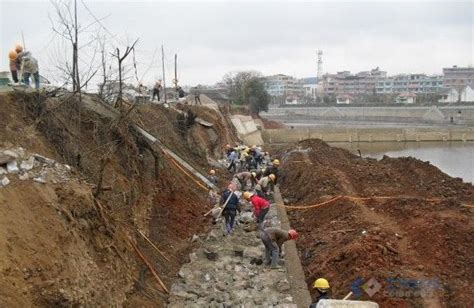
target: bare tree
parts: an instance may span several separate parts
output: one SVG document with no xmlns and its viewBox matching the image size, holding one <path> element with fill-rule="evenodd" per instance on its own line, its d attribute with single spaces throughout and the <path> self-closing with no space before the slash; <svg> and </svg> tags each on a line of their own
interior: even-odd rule
<svg viewBox="0 0 474 308">
<path fill-rule="evenodd" d="M 125 51 L 123 55 L 121 57 L 120 50 L 117 46 L 116 50 L 116 54 L 112 55 L 117 58 L 118 63 L 119 85 L 117 100 L 116 99 L 115 107 L 119 107 L 122 105 L 123 99 L 123 63 L 124 61 L 134 49 L 136 44 L 139 40 L 137 38 L 131 46 L 127 46 Z"/>
</svg>

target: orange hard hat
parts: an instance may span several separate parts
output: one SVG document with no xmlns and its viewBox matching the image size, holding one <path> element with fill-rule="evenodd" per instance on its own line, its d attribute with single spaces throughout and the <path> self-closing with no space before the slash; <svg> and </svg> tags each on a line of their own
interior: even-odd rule
<svg viewBox="0 0 474 308">
<path fill-rule="evenodd" d="M 23 46 L 19 44 L 18 43 L 15 47 L 15 51 L 18 53 L 22 52 L 23 50 Z"/>
<path fill-rule="evenodd" d="M 297 239 L 298 238 L 298 234 L 296 230 L 292 229 L 291 228 L 288 232 L 289 238 L 293 240 Z"/>
<path fill-rule="evenodd" d="M 14 50 L 10 50 L 8 55 L 9 59 L 13 61 L 14 60 L 16 60 L 17 56 L 17 52 Z"/>
</svg>

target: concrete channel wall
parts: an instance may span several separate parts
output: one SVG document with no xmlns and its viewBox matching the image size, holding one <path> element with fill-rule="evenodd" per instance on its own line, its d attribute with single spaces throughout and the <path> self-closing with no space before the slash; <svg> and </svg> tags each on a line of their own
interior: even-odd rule
<svg viewBox="0 0 474 308">
<path fill-rule="evenodd" d="M 295 142 L 312 138 L 318 138 L 328 142 L 410 142 L 433 141 L 461 141 L 465 142 L 474 140 L 474 128 L 470 127 L 460 128 L 438 128 L 434 127 L 426 128 L 337 128 L 313 127 L 311 128 L 277 129 L 267 129 L 262 131 L 262 137 L 266 143 L 280 143 Z"/>
<path fill-rule="evenodd" d="M 308 117 L 331 120 L 336 119 L 354 119 L 362 121 L 375 120 L 412 122 L 416 123 L 420 121 L 436 123 L 447 123 L 451 121 L 464 121 L 468 123 L 474 122 L 474 106 L 412 106 L 390 107 L 364 107 L 342 106 L 333 106 L 331 107 L 270 107 L 268 112 L 261 113 L 261 116 L 270 119 L 285 119 L 290 122 L 292 118 Z"/>
</svg>

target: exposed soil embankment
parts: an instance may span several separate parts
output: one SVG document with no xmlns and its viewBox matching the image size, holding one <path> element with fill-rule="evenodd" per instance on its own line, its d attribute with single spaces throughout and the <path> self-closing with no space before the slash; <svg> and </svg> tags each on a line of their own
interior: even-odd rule
<svg viewBox="0 0 474 308">
<path fill-rule="evenodd" d="M 165 303 L 167 297 L 130 244 L 134 243 L 153 267 L 167 286 L 171 285 L 181 264 L 187 261 L 191 235 L 205 232 L 210 226 L 201 215 L 208 210 L 205 206 L 207 191 L 179 170 L 171 160 L 137 133 L 133 126 L 134 122 L 157 134 L 167 146 L 202 171 L 207 171 L 206 151 L 196 151 L 191 131 L 200 129 L 190 125 L 185 132 L 180 131 L 176 112 L 156 106 L 138 108 L 121 120 L 108 118 L 81 104 L 74 98 L 55 99 L 20 93 L 9 97 L 0 95 L 0 148 L 23 147 L 28 153 L 38 153 L 72 167 L 70 179 L 63 183 L 39 183 L 29 180 L 25 181 L 13 180 L 5 187 L 0 189 L 0 277 L 0 306 L 98 306 L 159 306 Z M 163 258 L 140 234 L 139 230 L 148 236 L 169 260 Z M 226 142 L 228 138 L 217 132 L 215 148 Z"/>
<path fill-rule="evenodd" d="M 300 150 L 288 150 L 281 154 L 283 162 L 280 184 L 283 195 L 289 205 L 314 205 L 339 195 L 361 197 L 374 197 L 369 199 L 342 198 L 322 206 L 305 209 L 289 209 L 291 224 L 303 234 L 297 243 L 309 287 L 315 278 L 324 277 L 330 281 L 334 298 L 342 298 L 351 290 L 360 298 L 374 300 L 384 307 L 437 304 L 454 307 L 472 307 L 474 303 L 468 286 L 472 285 L 474 274 L 474 237 L 474 223 L 472 209 L 462 204 L 474 204 L 474 187 L 460 179 L 449 177 L 430 164 L 413 158 L 384 158 L 380 161 L 360 158 L 344 150 L 330 147 L 320 140 L 305 140 L 296 145 Z M 364 286 L 373 277 L 381 286 L 371 297 Z"/>
</svg>

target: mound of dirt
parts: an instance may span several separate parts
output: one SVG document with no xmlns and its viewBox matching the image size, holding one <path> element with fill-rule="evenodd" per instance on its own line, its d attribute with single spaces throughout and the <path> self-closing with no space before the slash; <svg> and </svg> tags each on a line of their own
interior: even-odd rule
<svg viewBox="0 0 474 308">
<path fill-rule="evenodd" d="M 474 302 L 467 287 L 474 282 L 473 252 L 474 216 L 471 209 L 461 204 L 474 204 L 474 187 L 460 179 L 452 178 L 444 174 L 436 167 L 413 158 L 384 158 L 380 161 L 360 158 L 344 150 L 331 147 L 319 140 L 305 140 L 296 145 L 297 150 L 288 150 L 281 154 L 283 160 L 280 183 L 282 193 L 290 205 L 289 214 L 292 226 L 301 231 L 302 237 L 297 243 L 309 287 L 316 278 L 326 277 L 332 285 L 332 297 L 343 298 L 350 290 L 359 298 L 373 300 L 385 307 L 439 304 L 443 306 L 472 307 Z M 351 199 L 343 198 L 323 206 L 307 209 L 291 210 L 291 205 L 313 205 L 338 195 L 367 197 L 376 196 L 395 197 L 384 199 Z"/>
</svg>

